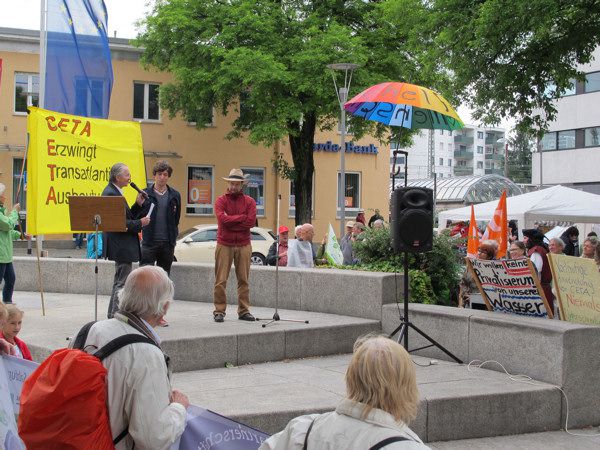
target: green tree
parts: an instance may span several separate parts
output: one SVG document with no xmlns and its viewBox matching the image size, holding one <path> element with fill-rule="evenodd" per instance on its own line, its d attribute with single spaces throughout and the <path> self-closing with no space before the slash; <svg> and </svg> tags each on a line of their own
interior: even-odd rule
<svg viewBox="0 0 600 450">
<path fill-rule="evenodd" d="M 490 123 L 498 123 L 502 117 L 516 117 L 520 129 L 539 130 L 545 128 L 546 123 L 554 118 L 556 111 L 552 101 L 572 85 L 574 79 L 583 77 L 575 70 L 575 65 L 588 63 L 600 41 L 600 2 L 596 0 L 516 0 L 422 0 L 421 7 L 427 11 L 427 21 L 412 29 L 415 41 L 420 41 L 430 49 L 431 58 L 442 63 L 453 73 L 456 89 L 462 92 L 463 99 L 474 111 L 475 118 Z M 399 11 L 394 20 L 400 26 L 405 23 L 403 0 L 390 0 Z"/>
<path fill-rule="evenodd" d="M 350 62 L 361 65 L 353 77 L 350 98 L 364 88 L 380 82 L 392 80 L 413 82 L 438 90 L 449 99 L 453 98 L 447 90 L 446 74 L 422 52 L 412 51 L 408 26 L 397 27 L 390 19 L 386 5 L 378 1 L 350 0 L 307 1 L 303 0 L 262 1 L 258 0 L 158 0 L 151 14 L 144 21 L 145 29 L 135 42 L 145 48 L 142 58 L 144 63 L 172 73 L 174 81 L 161 86 L 161 106 L 173 116 L 179 113 L 186 118 L 193 118 L 201 129 L 209 120 L 209 114 L 213 106 L 224 114 L 237 109 L 239 113 L 227 138 L 247 137 L 251 143 L 271 146 L 285 138 L 289 140 L 293 162 L 289 164 L 276 154 L 274 160 L 280 172 L 295 180 L 296 223 L 310 222 L 311 189 L 314 166 L 312 150 L 316 129 L 329 130 L 336 126 L 339 115 L 339 106 L 327 63 Z M 369 132 L 381 140 L 388 137 L 383 126 L 359 119 L 349 123 L 356 137 Z"/>
<path fill-rule="evenodd" d="M 531 183 L 531 168 L 532 152 L 535 148 L 535 138 L 530 134 L 521 131 L 517 131 L 514 137 L 509 138 L 507 159 L 508 165 L 508 178 L 517 183 L 523 183 L 527 184 Z"/>
</svg>

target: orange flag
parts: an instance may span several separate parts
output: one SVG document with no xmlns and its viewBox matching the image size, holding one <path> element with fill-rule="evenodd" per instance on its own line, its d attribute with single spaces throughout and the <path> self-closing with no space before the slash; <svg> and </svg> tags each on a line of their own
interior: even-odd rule
<svg viewBox="0 0 600 450">
<path fill-rule="evenodd" d="M 467 256 L 474 258 L 477 258 L 478 254 L 479 240 L 479 231 L 478 231 L 475 219 L 474 208 L 471 204 L 471 217 L 469 225 L 467 241 Z"/>
<path fill-rule="evenodd" d="M 482 238 L 484 240 L 494 240 L 498 242 L 498 251 L 496 256 L 498 259 L 504 257 L 507 253 L 508 234 L 507 223 L 506 191 L 504 191 L 495 210 L 493 218 L 489 221 L 485 232 Z"/>
</svg>

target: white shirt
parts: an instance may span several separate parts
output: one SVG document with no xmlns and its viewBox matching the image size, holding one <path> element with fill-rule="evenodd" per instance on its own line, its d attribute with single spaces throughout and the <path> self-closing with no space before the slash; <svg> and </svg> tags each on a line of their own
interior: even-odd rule
<svg viewBox="0 0 600 450">
<path fill-rule="evenodd" d="M 536 252 L 531 255 L 530 258 L 531 261 L 534 265 L 539 276 L 541 273 L 543 266 L 543 260 L 540 254 Z"/>
</svg>

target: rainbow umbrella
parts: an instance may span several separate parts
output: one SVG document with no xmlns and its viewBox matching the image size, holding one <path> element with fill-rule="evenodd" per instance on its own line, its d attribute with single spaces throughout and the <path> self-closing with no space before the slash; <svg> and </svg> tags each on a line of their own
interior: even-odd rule
<svg viewBox="0 0 600 450">
<path fill-rule="evenodd" d="M 439 94 L 429 89 L 413 84 L 398 82 L 387 82 L 370 87 L 344 104 L 345 110 L 355 116 L 383 123 L 387 125 L 396 126 L 411 129 L 438 129 L 453 130 L 461 128 L 465 125 L 449 102 Z"/>
</svg>

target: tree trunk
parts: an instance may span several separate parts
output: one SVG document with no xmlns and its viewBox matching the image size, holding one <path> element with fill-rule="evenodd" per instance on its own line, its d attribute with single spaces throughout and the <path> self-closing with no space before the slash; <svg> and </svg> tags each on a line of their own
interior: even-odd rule
<svg viewBox="0 0 600 450">
<path fill-rule="evenodd" d="M 296 175 L 294 192 L 295 198 L 295 224 L 311 223 L 312 190 L 314 167 L 313 151 L 314 137 L 316 126 L 316 115 L 312 114 L 304 115 L 302 123 L 293 123 L 291 127 L 298 130 L 298 134 L 289 136 L 291 151 Z"/>
</svg>

